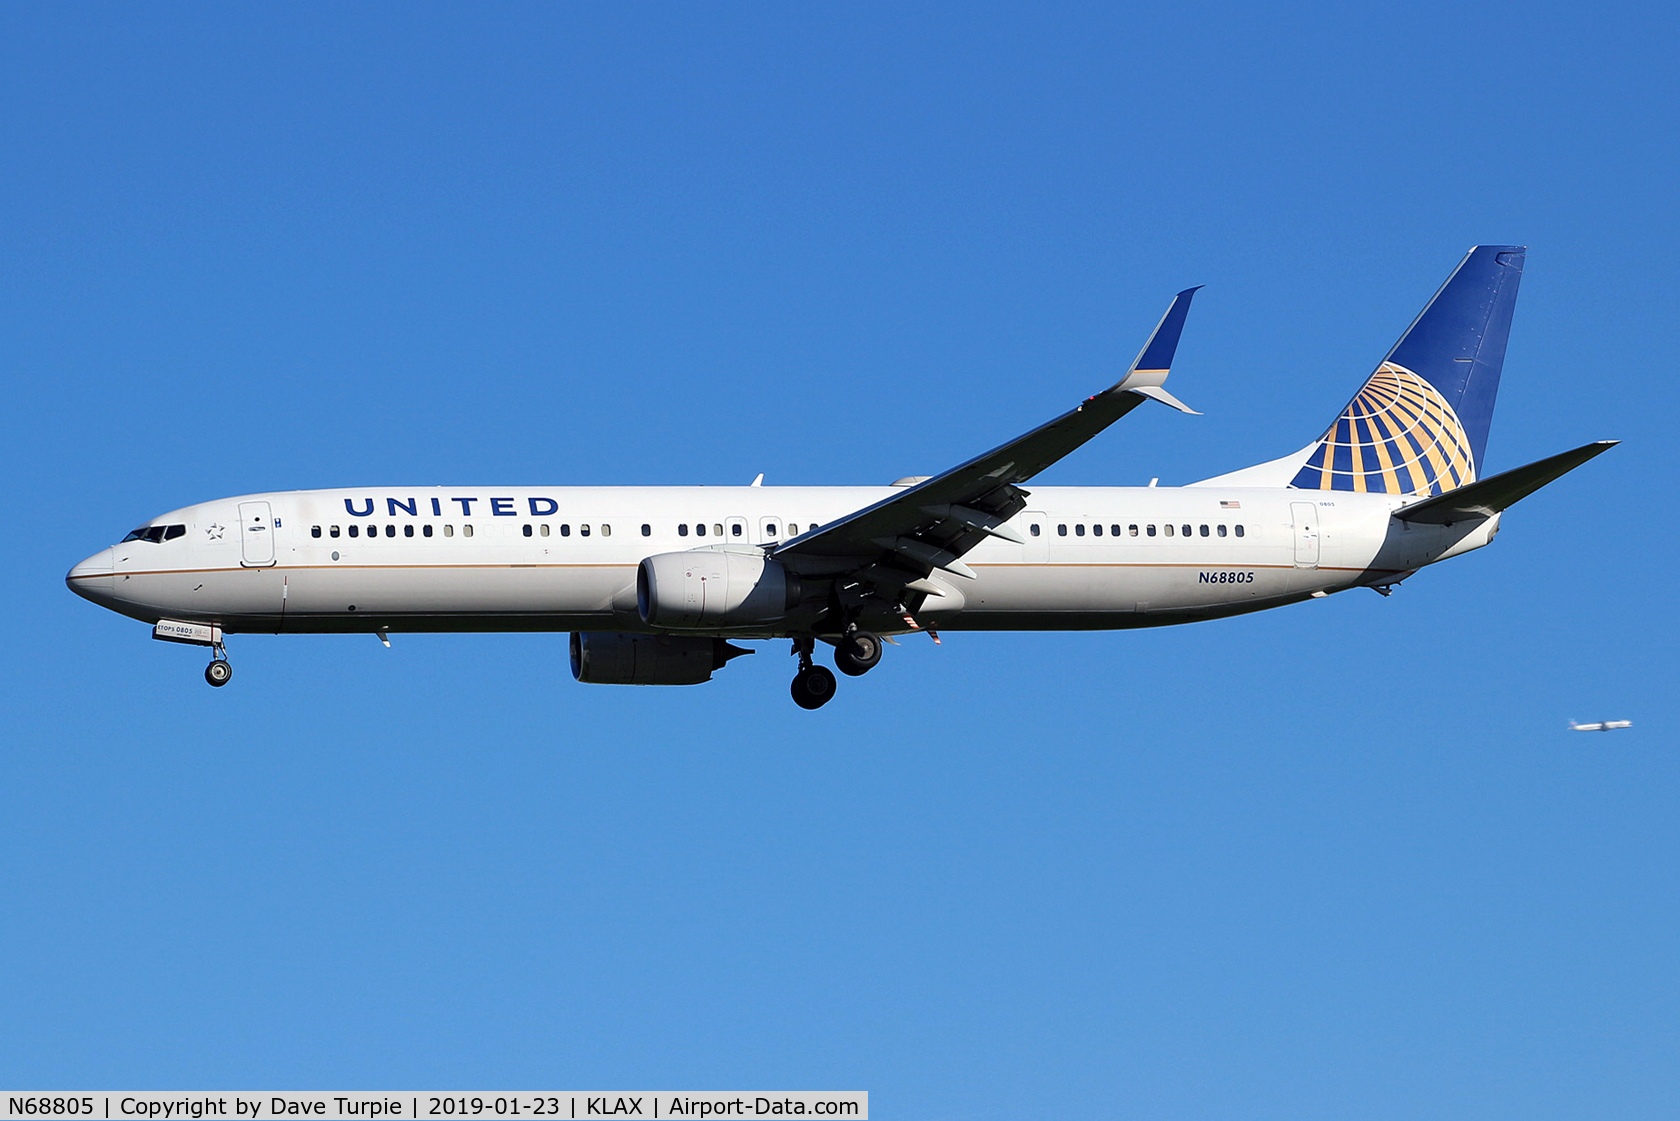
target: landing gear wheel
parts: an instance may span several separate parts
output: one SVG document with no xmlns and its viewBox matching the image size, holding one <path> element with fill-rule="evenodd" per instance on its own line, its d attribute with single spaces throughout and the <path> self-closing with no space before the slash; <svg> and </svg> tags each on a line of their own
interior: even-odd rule
<svg viewBox="0 0 1680 1121">
<path fill-rule="evenodd" d="M 836 647 L 834 658 L 836 666 L 841 672 L 850 676 L 861 676 L 880 662 L 883 650 L 881 638 L 869 632 L 855 631 L 840 640 Z"/>
<path fill-rule="evenodd" d="M 791 684 L 791 693 L 794 701 L 802 708 L 813 710 L 827 703 L 835 694 L 838 679 L 825 667 L 813 665 L 799 671 Z"/>
<path fill-rule="evenodd" d="M 219 658 L 209 663 L 205 671 L 205 678 L 212 687 L 223 687 L 231 679 L 232 671 L 230 663 L 225 660 Z"/>
</svg>

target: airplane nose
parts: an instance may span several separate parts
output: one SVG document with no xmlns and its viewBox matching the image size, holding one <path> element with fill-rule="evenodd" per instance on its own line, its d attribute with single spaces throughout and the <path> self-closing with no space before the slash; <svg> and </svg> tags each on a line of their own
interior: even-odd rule
<svg viewBox="0 0 1680 1121">
<path fill-rule="evenodd" d="M 93 602 L 102 604 L 111 601 L 113 589 L 113 548 L 105 548 L 72 567 L 66 577 L 67 586 L 75 593 Z"/>
</svg>

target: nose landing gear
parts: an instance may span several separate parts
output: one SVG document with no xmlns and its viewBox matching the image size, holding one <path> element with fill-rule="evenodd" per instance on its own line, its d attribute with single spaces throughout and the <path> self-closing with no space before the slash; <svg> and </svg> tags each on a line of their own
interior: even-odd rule
<svg viewBox="0 0 1680 1121">
<path fill-rule="evenodd" d="M 213 687 L 221 687 L 225 685 L 231 680 L 232 672 L 231 665 L 227 659 L 225 647 L 218 643 L 213 648 L 213 659 L 205 669 L 205 680 Z"/>
</svg>

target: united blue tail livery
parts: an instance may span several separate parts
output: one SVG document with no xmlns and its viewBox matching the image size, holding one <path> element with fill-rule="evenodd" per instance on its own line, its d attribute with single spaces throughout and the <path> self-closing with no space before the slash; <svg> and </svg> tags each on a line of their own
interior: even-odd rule
<svg viewBox="0 0 1680 1121">
<path fill-rule="evenodd" d="M 1291 482 L 1296 488 L 1401 494 L 1438 494 L 1475 480 L 1484 453 L 1524 259 L 1522 247 L 1481 245 L 1470 252 L 1314 448 Z"/>
<path fill-rule="evenodd" d="M 813 656 L 826 643 L 840 672 L 857 677 L 880 663 L 885 636 L 970 630 L 1087 630 L 1169 625 L 1247 613 L 1364 586 L 1386 593 L 1420 568 L 1490 543 L 1507 507 L 1614 445 L 1600 441 L 1491 475 L 1483 460 L 1524 258 L 1521 246 L 1474 247 L 1320 439 L 1295 454 L 1181 487 L 1028 487 L 1024 484 L 1148 399 L 1192 412 L 1164 388 L 1195 289 L 1177 295 L 1123 378 L 1062 416 L 937 476 L 903 479 L 887 487 L 410 487 L 278 492 L 211 501 L 161 515 L 72 568 L 66 583 L 83 598 L 152 624 L 154 638 L 211 648 L 206 680 L 219 687 L 232 678 L 224 638 L 235 633 L 373 633 L 413 631 L 571 631 L 571 671 L 582 683 L 698 685 L 756 640 L 789 639 L 800 664 L 790 691 L 803 708 L 819 708 L 835 694 L 837 678 Z"/>
</svg>

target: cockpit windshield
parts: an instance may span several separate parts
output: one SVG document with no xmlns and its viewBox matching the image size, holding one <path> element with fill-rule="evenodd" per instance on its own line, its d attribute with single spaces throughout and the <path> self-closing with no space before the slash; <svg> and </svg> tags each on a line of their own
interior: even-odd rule
<svg viewBox="0 0 1680 1121">
<path fill-rule="evenodd" d="M 161 525 L 143 526 L 135 529 L 122 539 L 122 543 L 141 541 L 156 543 L 181 537 L 186 533 L 186 525 Z"/>
</svg>

